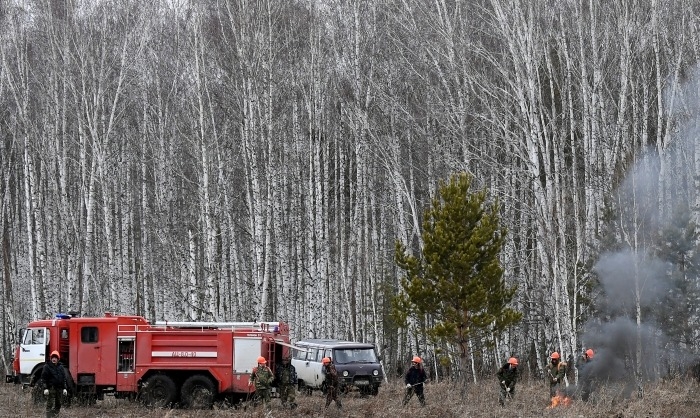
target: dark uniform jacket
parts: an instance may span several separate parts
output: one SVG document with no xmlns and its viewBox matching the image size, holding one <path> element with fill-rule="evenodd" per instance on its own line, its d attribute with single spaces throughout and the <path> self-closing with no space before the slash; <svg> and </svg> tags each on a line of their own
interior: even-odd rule
<svg viewBox="0 0 700 418">
<path fill-rule="evenodd" d="M 513 389 L 515 385 L 518 378 L 519 372 L 517 367 L 511 368 L 509 363 L 506 363 L 498 370 L 497 375 L 499 382 L 505 382 L 505 387 Z"/>
<path fill-rule="evenodd" d="M 66 376 L 63 367 L 60 363 L 55 364 L 52 362 L 47 362 L 44 367 L 42 371 L 41 377 L 45 384 L 47 388 L 52 389 L 50 388 L 61 390 L 66 388 Z"/>
<path fill-rule="evenodd" d="M 425 371 L 422 367 L 418 366 L 411 366 L 407 372 L 404 379 L 406 384 L 415 385 L 425 382 L 427 380 Z"/>
</svg>

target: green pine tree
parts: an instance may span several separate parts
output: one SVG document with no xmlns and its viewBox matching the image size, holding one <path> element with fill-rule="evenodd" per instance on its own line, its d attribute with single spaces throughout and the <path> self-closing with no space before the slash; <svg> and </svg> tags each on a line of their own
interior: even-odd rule
<svg viewBox="0 0 700 418">
<path fill-rule="evenodd" d="M 669 339 L 679 345 L 690 347 L 697 343 L 696 331 L 700 320 L 698 316 L 698 306 L 700 299 L 700 289 L 698 285 L 700 277 L 700 248 L 697 243 L 700 236 L 697 231 L 697 227 L 692 219 L 692 215 L 689 207 L 680 207 L 675 210 L 669 223 L 659 231 L 656 241 L 655 255 L 664 263 L 665 280 L 662 289 L 657 290 L 660 296 L 652 305 L 648 307 L 645 313 L 653 318 Z"/>
<path fill-rule="evenodd" d="M 437 197 L 433 198 L 431 206 L 425 213 L 423 228 L 424 247 L 419 257 L 408 255 L 406 249 L 400 242 L 396 243 L 395 262 L 406 274 L 401 283 L 403 291 L 393 300 L 393 316 L 404 327 L 410 314 L 418 318 L 429 317 L 427 332 L 430 337 L 454 348 L 459 355 L 461 375 L 465 391 L 468 372 L 469 339 L 486 337 L 487 342 L 493 334 L 498 334 L 521 319 L 522 314 L 508 307 L 517 289 L 505 284 L 499 258 L 504 242 L 506 231 L 500 224 L 498 205 L 497 201 L 490 205 L 486 204 L 487 191 L 470 192 L 472 177 L 464 173 L 452 175 L 449 183 L 441 182 Z"/>
</svg>

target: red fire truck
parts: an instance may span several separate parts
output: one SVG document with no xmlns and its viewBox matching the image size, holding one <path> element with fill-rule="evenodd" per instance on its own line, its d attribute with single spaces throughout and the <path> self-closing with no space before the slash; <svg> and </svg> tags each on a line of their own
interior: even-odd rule
<svg viewBox="0 0 700 418">
<path fill-rule="evenodd" d="M 107 314 L 103 317 L 73 317 L 61 314 L 52 319 L 32 321 L 23 331 L 13 359 L 13 373 L 6 376 L 6 382 L 26 385 L 33 384 L 33 393 L 39 400 L 43 391 L 41 372 L 52 351 L 59 351 L 68 379 L 69 397 L 90 404 L 110 393 L 117 398 L 139 399 L 149 406 L 160 407 L 175 405 L 191 408 L 210 408 L 216 400 L 226 400 L 234 404 L 247 396 L 252 389 L 248 385 L 249 376 L 259 356 L 265 357 L 273 369 L 276 362 L 291 349 L 288 324 L 280 322 L 179 322 L 159 321 L 152 324 L 141 316 Z"/>
</svg>

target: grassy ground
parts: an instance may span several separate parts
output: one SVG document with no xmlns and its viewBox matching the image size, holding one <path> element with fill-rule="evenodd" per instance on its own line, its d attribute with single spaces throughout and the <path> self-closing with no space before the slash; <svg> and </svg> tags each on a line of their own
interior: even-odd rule
<svg viewBox="0 0 700 418">
<path fill-rule="evenodd" d="M 454 387 L 446 383 L 428 384 L 425 390 L 427 406 L 421 408 L 415 396 L 406 407 L 402 407 L 403 387 L 398 381 L 382 387 L 377 397 L 361 398 L 353 392 L 343 397 L 343 410 L 338 410 L 332 405 L 326 410 L 324 406 L 325 400 L 318 391 L 311 396 L 297 394 L 298 408 L 293 411 L 282 409 L 279 399 L 273 399 L 272 410 L 267 416 L 261 408 L 220 409 L 216 408 L 210 411 L 160 410 L 145 409 L 137 403 L 107 397 L 93 406 L 64 408 L 60 416 L 78 418 L 111 417 L 135 418 L 146 417 L 200 418 L 215 417 L 351 417 L 355 418 L 376 417 L 441 417 L 488 417 L 501 418 L 505 417 L 608 418 L 687 418 L 700 417 L 700 401 L 697 397 L 698 383 L 677 380 L 650 384 L 646 387 L 643 398 L 638 398 L 636 392 L 630 397 L 622 396 L 623 389 L 615 386 L 603 387 L 594 393 L 588 403 L 573 400 L 568 407 L 549 408 L 548 389 L 541 383 L 522 382 L 517 387 L 517 396 L 505 407 L 498 406 L 498 388 L 495 381 L 470 386 L 466 398 L 461 400 Z M 32 406 L 29 395 L 16 385 L 0 385 L 0 417 L 43 417 L 43 406 Z"/>
</svg>

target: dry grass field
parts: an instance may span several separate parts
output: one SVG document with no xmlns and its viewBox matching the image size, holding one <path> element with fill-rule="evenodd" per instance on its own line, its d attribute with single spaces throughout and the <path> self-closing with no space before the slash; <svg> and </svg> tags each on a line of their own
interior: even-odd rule
<svg viewBox="0 0 700 418">
<path fill-rule="evenodd" d="M 479 385 L 471 385 L 466 400 L 460 400 L 454 389 L 447 383 L 428 384 L 425 390 L 427 406 L 422 408 L 415 397 L 406 407 L 402 407 L 403 386 L 398 381 L 382 387 L 377 397 L 361 398 L 353 392 L 343 397 L 343 410 L 338 410 L 332 405 L 326 410 L 324 406 L 325 400 L 318 391 L 311 396 L 298 395 L 298 408 L 292 411 L 282 408 L 278 399 L 273 399 L 273 409 L 267 414 L 260 408 L 216 408 L 208 411 L 168 410 L 155 410 L 143 408 L 139 404 L 107 397 L 93 406 L 63 408 L 61 417 L 87 418 L 108 417 L 170 417 L 174 418 L 241 417 L 348 417 L 358 418 L 373 417 L 404 417 L 408 418 L 437 417 L 487 417 L 502 418 L 529 417 L 586 418 L 590 417 L 621 418 L 687 418 L 700 417 L 699 385 L 694 381 L 683 381 L 679 380 L 649 384 L 645 389 L 644 397 L 640 399 L 635 395 L 626 399 L 621 394 L 621 388 L 610 386 L 596 392 L 587 403 L 574 400 L 569 406 L 549 408 L 548 390 L 542 383 L 522 382 L 517 386 L 517 396 L 505 407 L 498 406 L 498 390 L 496 382 L 486 382 Z M 28 393 L 23 392 L 19 386 L 4 383 L 0 388 L 0 417 L 41 417 L 44 413 L 42 407 L 32 405 Z"/>
</svg>

